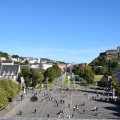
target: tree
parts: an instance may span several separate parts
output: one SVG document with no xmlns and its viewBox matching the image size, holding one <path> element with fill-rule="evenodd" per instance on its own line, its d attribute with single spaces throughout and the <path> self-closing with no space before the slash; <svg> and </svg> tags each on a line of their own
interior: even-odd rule
<svg viewBox="0 0 120 120">
<path fill-rule="evenodd" d="M 61 69 L 57 66 L 59 65 L 55 64 L 51 67 L 55 69 L 56 73 L 56 77 L 59 77 L 61 74 Z"/>
<path fill-rule="evenodd" d="M 115 91 L 116 97 L 117 95 L 120 99 L 120 81 L 118 81 L 118 82 L 115 89 L 116 89 Z"/>
<path fill-rule="evenodd" d="M 94 74 L 91 69 L 87 68 L 89 69 L 85 69 L 84 73 L 85 79 L 86 80 L 88 84 L 92 84 L 94 81 Z"/>
<path fill-rule="evenodd" d="M 2 57 L 6 57 L 4 58 L 9 59 L 9 55 L 5 52 L 5 53 L 0 51 L 0 56 Z"/>
<path fill-rule="evenodd" d="M 28 64 L 28 60 L 24 60 L 26 61 L 23 63 Z"/>
<path fill-rule="evenodd" d="M 9 99 L 12 99 L 16 97 L 21 90 L 21 86 L 20 85 L 16 83 L 11 80 L 7 79 L 1 79 L 0 82 L 0 109 L 3 109 L 7 106 Z"/>
<path fill-rule="evenodd" d="M 80 77 L 85 78 L 84 73 L 84 72 L 87 67 L 85 66 L 81 66 L 78 68 L 78 72 L 77 72 Z"/>
<path fill-rule="evenodd" d="M 38 73 L 39 75 L 38 82 L 39 84 L 43 82 L 42 81 L 44 80 L 44 75 L 42 73 Z"/>
<path fill-rule="evenodd" d="M 54 68 L 53 67 L 49 67 L 49 69 L 48 67 L 44 74 L 45 79 L 48 78 L 50 79 L 47 79 L 51 82 L 56 76 L 56 72 Z"/>
<path fill-rule="evenodd" d="M 111 88 L 115 88 L 116 86 L 116 76 L 113 76 L 111 79 Z"/>
<path fill-rule="evenodd" d="M 29 77 L 30 73 L 30 69 L 27 67 L 23 67 L 21 71 L 21 76 L 27 78 L 25 77 Z"/>
<path fill-rule="evenodd" d="M 31 87 L 29 86 L 34 87 L 38 84 L 42 82 L 44 78 L 43 74 L 38 72 L 33 68 L 23 67 L 23 69 L 22 69 L 20 74 L 19 75 L 20 77 L 24 77 L 25 81 L 26 88 L 27 87 Z"/>
<path fill-rule="evenodd" d="M 96 69 L 93 65 L 92 70 L 95 75 L 95 73 Z"/>
<path fill-rule="evenodd" d="M 4 80 L 0 80 L 0 87 L 4 89 L 6 93 L 5 93 L 7 98 L 10 99 L 15 98 L 20 91 L 21 89 L 20 85 L 19 85 L 11 80 L 7 79 L 2 79 Z"/>
<path fill-rule="evenodd" d="M 8 100 L 5 93 L 5 90 L 0 87 L 0 110 L 5 109 L 6 108 L 8 104 Z"/>
<path fill-rule="evenodd" d="M 12 58 L 18 58 L 20 56 L 16 55 L 12 55 Z"/>
<path fill-rule="evenodd" d="M 77 65 L 73 65 L 72 71 L 76 76 L 78 73 L 78 66 Z"/>
<path fill-rule="evenodd" d="M 106 87 L 107 86 L 107 82 L 108 82 L 106 78 L 104 77 L 102 78 L 101 79 L 98 83 L 100 87 Z"/>
<path fill-rule="evenodd" d="M 37 71 L 34 70 L 36 69 L 30 68 L 30 78 L 32 79 L 32 83 L 31 86 L 34 87 L 38 84 L 39 74 Z"/>
<path fill-rule="evenodd" d="M 89 84 L 93 83 L 94 77 L 94 73 L 93 73 L 91 68 L 88 66 L 80 66 L 78 69 L 78 73 L 79 77 L 80 77 L 84 78 L 87 82 Z"/>
</svg>

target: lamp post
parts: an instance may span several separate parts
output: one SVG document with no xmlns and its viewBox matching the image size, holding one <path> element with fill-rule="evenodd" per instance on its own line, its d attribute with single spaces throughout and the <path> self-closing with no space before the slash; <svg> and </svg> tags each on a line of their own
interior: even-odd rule
<svg viewBox="0 0 120 120">
<path fill-rule="evenodd" d="M 24 85 L 24 89 L 25 101 L 26 99 L 26 92 L 25 87 Z"/>
</svg>

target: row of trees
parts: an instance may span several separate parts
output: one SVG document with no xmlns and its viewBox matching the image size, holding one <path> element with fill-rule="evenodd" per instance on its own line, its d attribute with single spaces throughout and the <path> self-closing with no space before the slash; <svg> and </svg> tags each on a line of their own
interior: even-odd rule
<svg viewBox="0 0 120 120">
<path fill-rule="evenodd" d="M 98 83 L 99 86 L 102 87 L 110 87 L 112 90 L 114 88 L 116 93 L 117 94 L 115 95 L 120 97 L 120 81 L 117 81 L 116 77 L 114 75 L 110 80 L 109 82 L 106 78 L 106 77 L 101 78 L 101 79 Z"/>
<path fill-rule="evenodd" d="M 90 84 L 94 82 L 94 79 L 95 75 L 92 70 L 91 67 L 87 66 L 80 66 L 74 65 L 73 68 L 72 72 L 77 75 L 80 75 L 78 76 L 82 78 L 89 84 Z"/>
<path fill-rule="evenodd" d="M 35 86 L 44 82 L 52 82 L 52 80 L 53 80 L 61 75 L 61 69 L 57 66 L 59 65 L 55 64 L 51 67 L 47 68 L 46 70 L 42 69 L 42 65 L 40 63 L 41 71 L 43 72 L 38 72 L 34 69 L 33 68 L 23 67 L 20 74 L 19 75 L 20 77 L 24 77 L 25 81 L 26 88 L 27 87 L 35 87 Z"/>
<path fill-rule="evenodd" d="M 2 79 L 1 81 L 0 79 L 0 110 L 1 110 L 7 107 L 9 100 L 15 98 L 21 90 L 21 86 L 20 85 L 16 83 L 11 80 L 6 79 Z"/>
<path fill-rule="evenodd" d="M 29 86 L 34 87 L 36 86 L 36 85 L 41 83 L 44 79 L 44 78 L 43 74 L 38 72 L 34 69 L 33 68 L 23 67 L 20 74 L 19 75 L 19 76 L 24 78 L 25 79 L 25 83 L 26 87 L 31 87 Z"/>
<path fill-rule="evenodd" d="M 107 66 L 106 64 L 106 66 L 102 66 L 98 67 L 94 66 L 91 67 L 93 72 L 97 75 L 111 75 L 113 73 L 111 72 L 119 68 L 120 68 L 120 65 L 116 63 L 111 63 L 111 64 Z"/>
</svg>

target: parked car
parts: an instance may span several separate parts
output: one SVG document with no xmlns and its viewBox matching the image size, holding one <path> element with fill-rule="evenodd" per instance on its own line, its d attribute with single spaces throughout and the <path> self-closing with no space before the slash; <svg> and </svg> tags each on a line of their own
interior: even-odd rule
<svg viewBox="0 0 120 120">
<path fill-rule="evenodd" d="M 38 101 L 38 100 L 37 96 L 32 96 L 30 99 L 30 101 L 34 101 L 32 102 L 37 101 Z"/>
</svg>

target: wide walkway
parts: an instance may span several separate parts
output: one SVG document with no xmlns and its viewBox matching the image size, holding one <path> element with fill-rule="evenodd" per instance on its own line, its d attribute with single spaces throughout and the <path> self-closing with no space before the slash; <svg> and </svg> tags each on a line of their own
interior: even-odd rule
<svg viewBox="0 0 120 120">
<path fill-rule="evenodd" d="M 50 115 L 49 118 L 50 119 L 52 120 L 53 118 L 58 119 L 58 114 L 60 110 L 63 110 L 65 112 L 59 117 L 62 119 L 67 119 L 67 115 L 70 116 L 73 114 L 74 115 L 72 119 L 92 119 L 116 119 L 116 120 L 120 118 L 120 104 L 115 104 L 108 101 L 100 101 L 100 97 L 102 97 L 102 95 L 103 91 L 98 91 L 99 98 L 98 96 L 97 98 L 97 94 L 96 94 L 94 89 L 88 89 L 87 87 L 87 91 L 83 86 L 82 88 L 81 86 L 80 91 L 75 90 L 73 91 L 65 91 L 63 92 L 59 90 L 58 89 L 56 94 L 56 88 L 51 95 L 51 96 L 53 99 L 52 100 L 46 99 L 44 98 L 47 97 L 42 94 L 45 93 L 46 90 L 42 90 L 41 93 L 39 93 L 37 94 L 38 100 L 37 102 L 33 102 L 29 101 L 30 97 L 34 95 L 33 94 L 31 90 L 27 95 L 26 100 L 25 100 L 22 102 L 19 101 L 15 103 L 13 109 L 10 106 L 10 110 L 5 114 L 0 117 L 8 118 L 12 117 L 11 120 L 15 118 L 19 120 L 20 119 L 28 120 L 29 119 L 46 119 L 48 114 Z M 94 113 L 94 107 L 97 106 L 100 113 L 97 117 Z M 73 106 L 74 106 L 77 105 L 79 109 L 73 112 Z M 23 115 L 20 117 L 18 114 L 19 110 L 21 110 L 23 111 Z M 64 98 L 65 102 L 66 103 L 60 103 L 61 98 L 63 100 Z M 85 106 L 81 106 L 82 101 L 83 102 L 85 102 Z M 37 109 L 37 113 L 35 115 L 34 113 L 34 109 Z M 57 106 L 55 101 L 54 98 L 58 101 L 58 106 Z M 94 96 L 96 99 L 89 100 Z M 50 93 L 50 91 L 48 88 L 47 92 Z M 83 109 L 85 109 L 85 113 L 83 113 Z M 35 93 L 39 91 L 34 91 Z M 70 107 L 67 105 L 70 104 Z M 43 99 L 43 101 L 40 100 Z M 62 97 L 65 96 L 67 97 Z M 106 97 L 105 95 L 104 97 Z M 0 113 L 1 115 L 1 111 Z"/>
<path fill-rule="evenodd" d="M 72 114 L 72 103 L 71 94 L 67 94 L 66 98 L 65 111 L 65 117 L 73 115 Z"/>
</svg>

